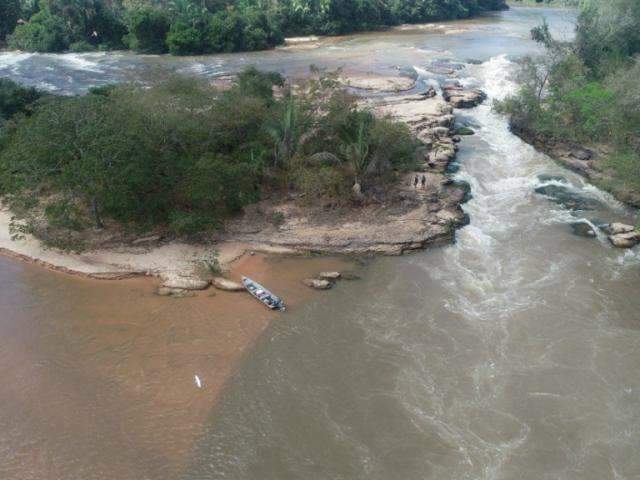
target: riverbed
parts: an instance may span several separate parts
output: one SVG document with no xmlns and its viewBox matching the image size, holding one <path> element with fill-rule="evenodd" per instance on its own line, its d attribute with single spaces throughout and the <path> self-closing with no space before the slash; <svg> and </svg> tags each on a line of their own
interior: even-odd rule
<svg viewBox="0 0 640 480">
<path fill-rule="evenodd" d="M 0 332 L 4 341 L 0 348 L 0 477 L 10 479 L 306 479 L 416 479 L 640 479 L 640 254 L 611 247 L 604 236 L 589 238 L 575 236 L 569 224 L 581 220 L 593 223 L 633 219 L 634 213 L 509 133 L 506 119 L 491 111 L 491 102 L 516 90 L 512 75 L 517 57 L 538 52 L 527 31 L 546 17 L 556 34 L 569 36 L 576 14 L 563 10 L 518 8 L 472 20 L 324 40 L 315 48 L 196 58 L 137 57 L 128 53 L 49 55 L 0 53 L 0 74 L 61 93 L 83 93 L 89 86 L 178 71 L 215 78 L 252 63 L 290 75 L 303 75 L 309 64 L 366 73 L 414 75 L 425 85 L 443 80 L 428 69 L 434 60 L 447 59 L 465 63 L 457 74 L 463 84 L 485 89 L 490 100 L 475 109 L 459 112 L 459 120 L 477 132 L 460 143 L 458 178 L 471 184 L 472 199 L 464 207 L 472 223 L 458 232 L 455 244 L 397 258 L 378 258 L 358 268 L 362 280 L 342 283 L 332 291 L 309 294 L 295 282 L 309 270 L 321 268 L 328 259 L 268 260 L 270 278 L 287 277 L 284 297 L 301 299 L 289 313 L 271 318 L 251 302 L 231 300 L 233 307 L 216 311 L 218 298 L 165 299 L 153 296 L 153 286 L 141 279 L 109 284 L 72 278 L 0 258 Z M 534 192 L 537 187 L 552 182 L 588 199 L 593 209 L 572 211 Z M 196 388 L 194 374 L 207 378 L 224 366 L 215 391 Z"/>
</svg>

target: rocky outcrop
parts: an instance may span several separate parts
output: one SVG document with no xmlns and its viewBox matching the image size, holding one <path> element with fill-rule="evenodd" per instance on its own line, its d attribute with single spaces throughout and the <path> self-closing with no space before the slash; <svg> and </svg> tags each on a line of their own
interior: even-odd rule
<svg viewBox="0 0 640 480">
<path fill-rule="evenodd" d="M 592 145 L 588 148 L 565 141 L 559 141 L 536 133 L 512 122 L 511 127 L 512 132 L 527 142 L 548 155 L 561 165 L 573 171 L 586 178 L 596 186 L 610 193 L 620 201 L 640 209 L 640 192 L 629 187 L 622 178 L 618 178 L 606 164 L 611 150 L 605 145 Z"/>
<path fill-rule="evenodd" d="M 293 201 L 275 203 L 269 200 L 247 207 L 244 216 L 226 224 L 226 239 L 245 242 L 267 243 L 298 251 L 351 254 L 377 253 L 388 255 L 399 255 L 405 252 L 450 242 L 456 229 L 469 222 L 460 205 L 469 196 L 462 185 L 452 184 L 447 175 L 449 166 L 456 156 L 459 143 L 455 140 L 453 107 L 441 97 L 418 94 L 378 96 L 361 99 L 361 105 L 380 116 L 387 116 L 407 124 L 424 146 L 419 152 L 423 163 L 417 171 L 405 174 L 395 189 L 381 193 L 379 197 L 368 192 L 366 197 L 361 194 L 357 207 L 333 208 L 329 213 L 325 210 L 301 205 Z M 263 221 L 275 210 L 285 213 L 284 222 L 275 227 Z M 417 189 L 414 182 L 417 176 L 418 182 Z"/>
<path fill-rule="evenodd" d="M 477 89 L 464 89 L 461 84 L 457 82 L 453 82 L 443 86 L 443 98 L 455 108 L 472 108 L 482 103 L 488 96 L 481 90 Z"/>
</svg>

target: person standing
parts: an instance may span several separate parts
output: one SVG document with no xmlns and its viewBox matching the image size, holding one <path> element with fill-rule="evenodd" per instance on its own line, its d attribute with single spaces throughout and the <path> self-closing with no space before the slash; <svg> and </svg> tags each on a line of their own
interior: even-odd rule
<svg viewBox="0 0 640 480">
<path fill-rule="evenodd" d="M 419 178 L 418 175 L 415 175 L 414 182 L 414 188 L 418 189 L 417 188 L 419 182 Z"/>
<path fill-rule="evenodd" d="M 424 175 L 422 175 L 421 180 L 421 186 L 423 190 L 426 188 L 426 176 Z"/>
</svg>

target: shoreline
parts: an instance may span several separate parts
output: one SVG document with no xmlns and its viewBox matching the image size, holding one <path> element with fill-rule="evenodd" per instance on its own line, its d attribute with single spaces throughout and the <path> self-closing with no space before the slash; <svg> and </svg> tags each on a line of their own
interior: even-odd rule
<svg viewBox="0 0 640 480">
<path fill-rule="evenodd" d="M 422 165 L 419 170 L 402 174 L 388 197 L 367 204 L 343 208 L 304 207 L 294 198 L 266 199 L 246 208 L 242 215 L 229 221 L 224 230 L 211 244 L 191 244 L 178 240 L 163 241 L 160 237 L 139 238 L 132 242 L 93 248 L 81 253 L 65 252 L 46 247 L 39 239 L 29 235 L 19 240 L 12 240 L 9 229 L 12 214 L 6 209 L 0 210 L 0 254 L 35 264 L 50 270 L 102 280 L 116 280 L 140 276 L 160 277 L 161 286 L 185 290 L 207 289 L 210 283 L 205 267 L 207 260 L 216 250 L 222 273 L 228 273 L 236 262 L 249 252 L 302 255 L 317 253 L 325 255 L 400 255 L 407 252 L 454 242 L 455 230 L 467 224 L 469 220 L 461 207 L 469 193 L 465 187 L 451 180 L 448 171 L 449 164 L 455 159 L 460 137 L 456 135 L 453 106 L 459 107 L 447 88 L 439 95 L 432 89 L 416 94 L 393 94 L 387 90 L 388 85 L 408 85 L 407 77 L 372 75 L 365 78 L 378 96 L 362 96 L 361 106 L 372 110 L 376 115 L 387 116 L 407 124 L 422 145 L 420 152 Z M 472 108 L 484 99 L 482 92 L 455 89 L 452 94 L 460 96 L 469 95 L 473 100 L 462 108 Z M 415 188 L 412 183 L 415 176 L 426 177 L 425 187 Z M 276 215 L 283 220 L 276 225 L 268 220 Z M 363 75 L 355 75 L 356 83 L 363 81 Z"/>
<path fill-rule="evenodd" d="M 592 145 L 586 146 L 571 142 L 549 141 L 529 130 L 511 126 L 512 133 L 520 138 L 528 144 L 552 158 L 556 163 L 576 173 L 593 185 L 609 193 L 617 200 L 629 207 L 636 209 L 640 208 L 640 194 L 629 189 L 611 174 L 607 173 L 605 163 L 610 152 L 608 147 L 604 145 Z"/>
</svg>

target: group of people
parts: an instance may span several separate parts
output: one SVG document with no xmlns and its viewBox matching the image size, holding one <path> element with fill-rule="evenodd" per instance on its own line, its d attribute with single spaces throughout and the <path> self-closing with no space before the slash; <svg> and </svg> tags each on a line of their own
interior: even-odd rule
<svg viewBox="0 0 640 480">
<path fill-rule="evenodd" d="M 423 174 L 420 179 L 419 177 L 420 176 L 416 174 L 414 180 L 413 184 L 415 189 L 419 188 L 418 187 L 419 182 L 421 184 L 421 188 L 424 189 L 426 188 L 426 176 L 424 175 Z"/>
</svg>

